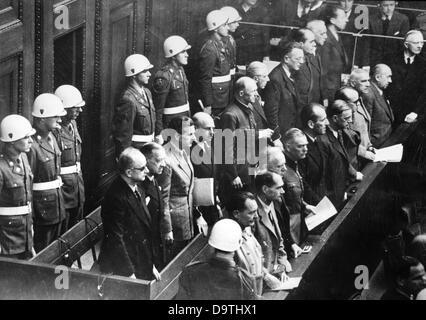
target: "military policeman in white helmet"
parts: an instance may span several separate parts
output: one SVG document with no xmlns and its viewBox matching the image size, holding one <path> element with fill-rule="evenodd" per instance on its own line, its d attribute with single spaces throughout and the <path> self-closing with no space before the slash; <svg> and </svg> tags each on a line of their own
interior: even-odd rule
<svg viewBox="0 0 426 320">
<path fill-rule="evenodd" d="M 112 126 L 112 133 L 116 147 L 116 156 L 118 158 L 122 151 L 131 146 L 138 149 L 147 143 L 156 142 L 162 144 L 161 132 L 161 128 L 156 128 L 156 113 L 150 90 L 147 88 L 151 75 L 150 70 L 154 67 L 146 57 L 140 54 L 135 54 L 128 57 L 125 61 L 125 75 L 128 80 L 128 84 L 118 104 L 115 109 Z"/>
<path fill-rule="evenodd" d="M 27 158 L 27 154 L 30 150 L 33 141 L 31 136 L 35 134 L 35 131 L 28 120 L 21 116 L 17 115 L 11 115 L 3 119 L 0 125 L 0 139 L 4 145 L 3 149 L 0 155 L 0 256 L 2 257 L 26 260 L 34 256 L 33 241 L 32 191 L 33 175 Z"/>
<path fill-rule="evenodd" d="M 37 130 L 28 156 L 32 171 L 34 175 L 33 192 L 34 222 L 34 246 L 37 253 L 41 251 L 62 235 L 66 230 L 66 215 L 64 199 L 61 188 L 63 184 L 60 176 L 61 162 L 61 152 L 57 141 L 52 132 L 60 128 L 61 118 L 67 114 L 64 108 L 64 104 L 60 98 L 53 94 L 47 93 L 39 95 L 34 102 L 32 114 L 34 118 L 33 126 Z"/>
<path fill-rule="evenodd" d="M 84 189 L 84 183 L 81 166 L 82 140 L 78 130 L 76 121 L 83 110 L 82 108 L 86 105 L 81 93 L 76 87 L 69 85 L 62 85 L 54 92 L 63 102 L 67 114 L 62 119 L 61 128 L 53 132 L 57 140 L 62 153 L 61 158 L 61 176 L 63 183 L 62 189 L 65 202 L 65 206 L 67 213 L 67 229 L 71 229 L 76 224 L 83 218 L 83 210 L 85 198 Z"/>
<path fill-rule="evenodd" d="M 190 117 L 190 110 L 188 90 L 188 81 L 184 70 L 184 66 L 188 65 L 188 60 L 189 56 L 188 51 L 191 47 L 186 40 L 179 36 L 171 36 L 164 41 L 164 55 L 167 60 L 165 64 L 155 75 L 153 83 L 153 93 L 154 103 L 157 111 L 156 115 L 157 119 L 157 127 L 162 130 L 168 128 L 168 124 L 173 118 L 183 116 Z"/>
</svg>

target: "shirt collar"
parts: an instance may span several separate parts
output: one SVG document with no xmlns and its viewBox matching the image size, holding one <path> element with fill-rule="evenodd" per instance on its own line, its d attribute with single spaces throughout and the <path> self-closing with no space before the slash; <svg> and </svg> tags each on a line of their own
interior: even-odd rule
<svg viewBox="0 0 426 320">
<path fill-rule="evenodd" d="M 283 68 L 287 76 L 291 79 L 292 79 L 290 70 L 288 68 L 285 64 L 282 64 L 282 68 Z"/>
<path fill-rule="evenodd" d="M 376 83 L 372 82 L 371 82 L 375 87 L 381 96 L 383 96 L 384 93 L 382 89 L 380 89 Z"/>
<path fill-rule="evenodd" d="M 272 201 L 270 205 L 268 205 L 261 200 L 259 196 L 258 199 L 264 210 L 264 211 L 268 213 L 272 211 L 273 209 L 274 204 Z"/>
<path fill-rule="evenodd" d="M 404 51 L 404 62 L 406 62 L 408 58 L 411 60 L 411 64 L 413 64 L 416 57 L 416 55 L 411 56 L 406 52 L 408 51 Z"/>
</svg>

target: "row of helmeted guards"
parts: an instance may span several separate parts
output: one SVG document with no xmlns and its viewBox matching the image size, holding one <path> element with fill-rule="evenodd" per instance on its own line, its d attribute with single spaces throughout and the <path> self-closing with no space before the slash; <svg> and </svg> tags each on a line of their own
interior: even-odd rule
<svg viewBox="0 0 426 320">
<path fill-rule="evenodd" d="M 0 135 L 3 146 L 0 158 L 0 256 L 26 260 L 40 252 L 83 218 L 84 194 L 84 185 L 81 168 L 81 138 L 78 131 L 76 121 L 85 103 L 79 90 L 69 84 L 58 88 L 54 94 L 47 93 L 39 95 L 34 101 L 32 113 L 34 119 L 32 124 L 24 117 L 17 115 L 9 115 L 1 122 Z"/>
</svg>

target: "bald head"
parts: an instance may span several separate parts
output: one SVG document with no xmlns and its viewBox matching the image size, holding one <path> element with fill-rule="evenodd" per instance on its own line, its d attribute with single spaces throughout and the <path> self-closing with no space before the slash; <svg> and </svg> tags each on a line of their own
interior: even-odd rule
<svg viewBox="0 0 426 320">
<path fill-rule="evenodd" d="M 373 76 L 372 81 L 382 90 L 383 90 L 387 89 L 390 84 L 391 82 L 392 84 L 392 71 L 390 67 L 384 64 L 380 64 L 376 65 L 373 71 Z"/>
<path fill-rule="evenodd" d="M 247 69 L 247 76 L 255 80 L 257 83 L 259 89 L 264 89 L 269 81 L 269 72 L 268 68 L 264 63 L 257 61 L 251 63 L 250 64 Z"/>
<path fill-rule="evenodd" d="M 308 23 L 306 27 L 306 28 L 310 30 L 314 33 L 316 42 L 319 46 L 323 46 L 325 42 L 327 39 L 327 30 L 325 22 L 322 20 L 313 20 L 309 22 Z"/>
<path fill-rule="evenodd" d="M 202 112 L 199 112 L 193 116 L 193 120 L 195 127 L 197 131 L 197 136 L 202 137 L 204 141 L 209 142 L 213 139 L 214 133 L 215 125 L 214 121 L 212 117 L 206 113 Z"/>
<path fill-rule="evenodd" d="M 241 77 L 235 84 L 234 90 L 235 92 L 235 98 L 239 101 L 246 105 L 250 103 L 252 104 L 256 102 L 256 99 L 258 95 L 257 89 L 258 89 L 256 81 L 254 79 L 247 77 Z"/>
<path fill-rule="evenodd" d="M 283 175 L 286 170 L 286 159 L 284 154 L 281 150 L 281 149 L 274 147 L 269 147 L 267 151 L 267 161 L 268 171 L 273 172 L 280 175 Z"/>
</svg>

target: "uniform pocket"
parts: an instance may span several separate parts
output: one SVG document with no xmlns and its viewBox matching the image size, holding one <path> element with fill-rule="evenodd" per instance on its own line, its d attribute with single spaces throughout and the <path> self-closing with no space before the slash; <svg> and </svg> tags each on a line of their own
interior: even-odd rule
<svg viewBox="0 0 426 320">
<path fill-rule="evenodd" d="M 22 252 L 26 249 L 21 249 L 25 247 L 27 236 L 26 217 L 19 216 L 15 217 L 0 217 L 0 253 L 5 254 L 16 254 L 18 250 Z"/>
<path fill-rule="evenodd" d="M 55 194 L 46 194 L 35 192 L 33 196 L 34 200 L 33 202 L 34 208 L 35 218 L 36 222 L 40 224 L 44 224 L 55 223 L 59 221 L 59 210 L 58 197 L 55 190 Z"/>
<path fill-rule="evenodd" d="M 3 188 L 5 193 L 10 195 L 12 202 L 18 203 L 23 202 L 24 199 L 26 199 L 26 195 L 25 188 L 23 181 L 11 181 L 7 180 L 9 181 L 5 181 L 4 186 Z"/>
</svg>

